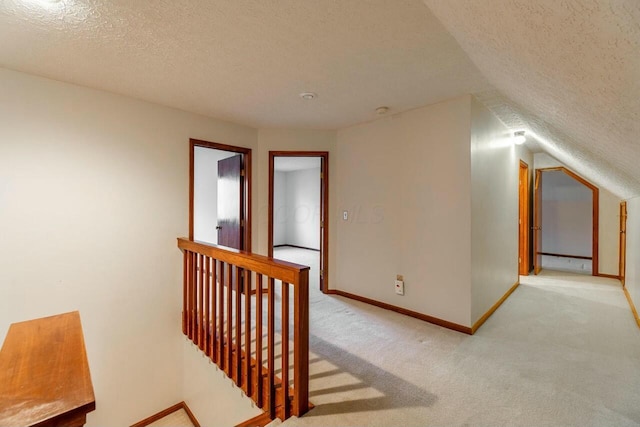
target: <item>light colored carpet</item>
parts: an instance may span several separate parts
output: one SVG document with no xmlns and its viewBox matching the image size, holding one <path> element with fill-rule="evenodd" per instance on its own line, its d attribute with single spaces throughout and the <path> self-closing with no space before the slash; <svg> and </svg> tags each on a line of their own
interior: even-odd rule
<svg viewBox="0 0 640 427">
<path fill-rule="evenodd" d="M 180 409 L 174 412 L 150 424 L 149 423 L 149 427 L 194 427 L 194 425 L 191 421 L 184 409 Z"/>
<path fill-rule="evenodd" d="M 282 247 L 275 252 L 276 257 L 312 266 L 310 322 L 311 374 L 310 399 L 317 407 L 301 418 L 284 421 L 289 426 L 640 426 L 640 335 L 618 281 L 566 273 L 546 272 L 539 276 L 521 277 L 521 285 L 474 336 L 469 336 L 375 307 L 340 297 L 323 295 L 318 291 L 317 252 Z"/>
</svg>

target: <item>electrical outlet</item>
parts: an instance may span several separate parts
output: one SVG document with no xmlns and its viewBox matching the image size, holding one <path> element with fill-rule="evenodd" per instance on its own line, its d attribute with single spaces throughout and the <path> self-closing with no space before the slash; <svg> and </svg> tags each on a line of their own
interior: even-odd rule
<svg viewBox="0 0 640 427">
<path fill-rule="evenodd" d="M 399 295 L 404 295 L 404 282 L 401 280 L 396 280 L 395 283 L 395 293 Z"/>
</svg>

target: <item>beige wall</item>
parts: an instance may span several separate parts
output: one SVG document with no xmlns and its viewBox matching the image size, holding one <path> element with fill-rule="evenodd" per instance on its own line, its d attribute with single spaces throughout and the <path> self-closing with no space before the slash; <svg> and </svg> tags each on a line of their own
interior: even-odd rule
<svg viewBox="0 0 640 427">
<path fill-rule="evenodd" d="M 471 253 L 471 322 L 475 322 L 485 313 L 518 281 L 518 249 L 519 163 L 521 158 L 531 168 L 533 164 L 533 156 L 525 146 L 516 146 L 511 143 L 509 130 L 487 109 L 476 100 L 472 98 L 471 107 Z"/>
<path fill-rule="evenodd" d="M 10 323 L 74 310 L 80 310 L 98 408 L 88 416 L 88 426 L 128 425 L 182 400 L 184 351 L 181 330 L 181 278 L 182 258 L 174 239 L 188 233 L 188 139 L 192 137 L 257 148 L 256 130 L 123 97 L 0 69 L 0 337 L 4 337 Z"/>
<path fill-rule="evenodd" d="M 599 259 L 598 266 L 600 274 L 605 274 L 618 275 L 619 265 L 619 206 L 621 199 L 609 191 L 603 188 L 599 188 L 599 249 L 598 253 Z M 545 153 L 536 153 L 534 157 L 535 169 L 564 166 L 567 166 Z"/>
<path fill-rule="evenodd" d="M 606 190 L 601 188 L 599 192 L 599 258 L 598 262 L 600 274 L 608 274 L 617 276 L 619 273 L 619 263 L 620 207 L 621 199 L 617 196 Z"/>
<path fill-rule="evenodd" d="M 337 142 L 337 168 L 331 179 L 337 180 L 337 240 L 336 250 L 338 289 L 463 325 L 470 326 L 470 191 L 470 157 L 469 153 L 470 95 L 338 131 Z M 399 296 L 394 293 L 395 274 L 403 274 L 405 282 L 405 296 Z M 349 212 L 349 219 L 344 221 L 341 214 L 345 210 Z"/>
<path fill-rule="evenodd" d="M 635 305 L 636 309 L 640 311 L 640 196 L 627 201 L 627 242 L 626 240 L 627 248 L 625 285 Z"/>
</svg>

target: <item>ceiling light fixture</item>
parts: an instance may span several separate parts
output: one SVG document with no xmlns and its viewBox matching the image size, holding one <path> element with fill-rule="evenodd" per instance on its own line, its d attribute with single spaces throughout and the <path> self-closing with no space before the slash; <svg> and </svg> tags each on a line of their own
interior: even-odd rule
<svg viewBox="0 0 640 427">
<path fill-rule="evenodd" d="M 380 106 L 382 107 L 379 107 L 375 110 L 378 115 L 382 115 L 386 114 L 389 110 L 389 107 L 384 106 Z"/>
<path fill-rule="evenodd" d="M 300 97 L 305 100 L 312 100 L 316 98 L 317 96 L 317 94 L 313 92 L 304 92 L 299 94 Z"/>
<path fill-rule="evenodd" d="M 525 131 L 523 130 L 521 131 L 517 131 L 513 133 L 513 143 L 517 145 L 521 145 L 525 143 L 526 142 Z"/>
</svg>

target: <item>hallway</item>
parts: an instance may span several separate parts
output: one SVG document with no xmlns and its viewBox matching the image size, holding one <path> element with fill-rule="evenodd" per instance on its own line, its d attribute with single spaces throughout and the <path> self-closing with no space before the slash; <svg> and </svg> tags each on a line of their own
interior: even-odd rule
<svg viewBox="0 0 640 427">
<path fill-rule="evenodd" d="M 467 426 L 494 425 L 640 426 L 640 331 L 634 321 L 618 281 L 547 271 L 538 276 L 521 277 L 521 285 L 474 336 L 469 336 L 375 307 L 340 297 L 323 295 L 318 290 L 313 252 L 282 247 L 274 255 L 311 266 L 310 367 L 310 399 L 317 407 L 300 419 L 289 419 L 285 425 L 410 425 Z"/>
</svg>

